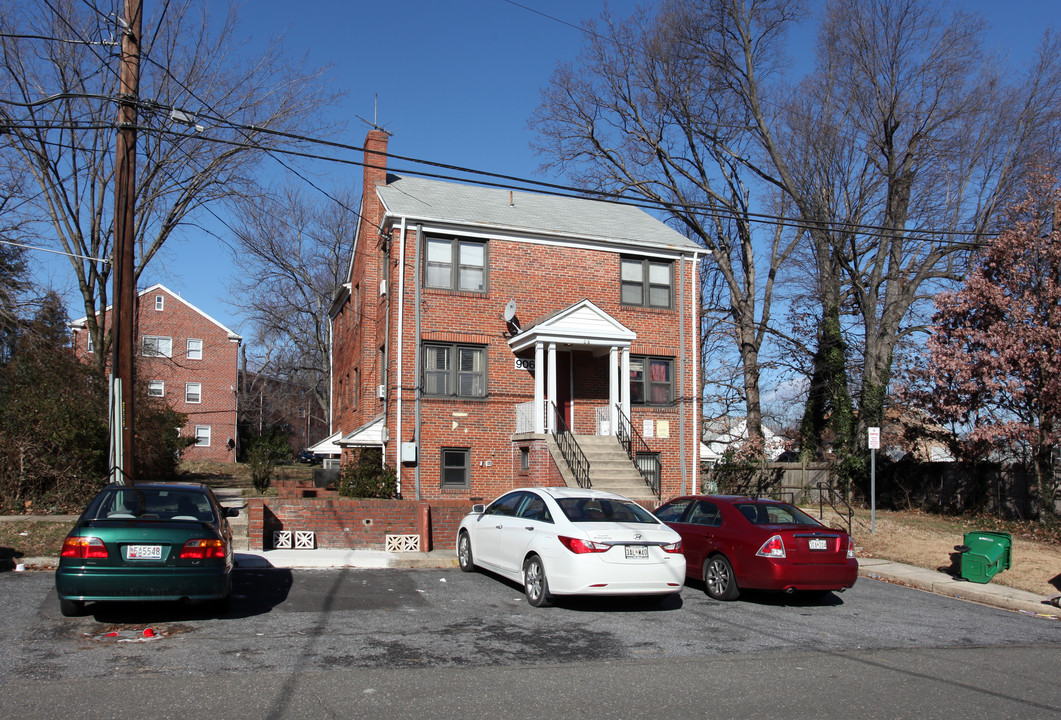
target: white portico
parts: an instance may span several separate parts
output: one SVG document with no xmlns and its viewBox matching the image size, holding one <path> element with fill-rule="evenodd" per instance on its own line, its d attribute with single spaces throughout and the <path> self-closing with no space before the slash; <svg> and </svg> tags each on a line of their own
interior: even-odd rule
<svg viewBox="0 0 1061 720">
<path fill-rule="evenodd" d="M 558 387 L 557 352 L 575 350 L 590 351 L 596 356 L 608 355 L 609 381 L 609 411 L 608 434 L 614 435 L 618 426 L 618 407 L 630 418 L 630 346 L 637 335 L 587 299 L 552 314 L 520 332 L 507 342 L 514 353 L 521 353 L 533 347 L 535 365 L 534 384 L 534 432 L 541 434 L 556 430 L 556 414 L 547 411 L 549 401 L 556 404 L 561 394 Z"/>
</svg>

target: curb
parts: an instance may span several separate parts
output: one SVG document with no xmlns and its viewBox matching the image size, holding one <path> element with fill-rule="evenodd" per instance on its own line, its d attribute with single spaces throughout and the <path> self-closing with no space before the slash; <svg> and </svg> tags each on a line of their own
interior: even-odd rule
<svg viewBox="0 0 1061 720">
<path fill-rule="evenodd" d="M 1016 612 L 1057 620 L 1061 620 L 1061 616 L 1047 598 L 1034 593 L 999 585 L 973 583 L 944 573 L 880 559 L 859 558 L 859 576 L 888 582 L 944 596 Z"/>
</svg>

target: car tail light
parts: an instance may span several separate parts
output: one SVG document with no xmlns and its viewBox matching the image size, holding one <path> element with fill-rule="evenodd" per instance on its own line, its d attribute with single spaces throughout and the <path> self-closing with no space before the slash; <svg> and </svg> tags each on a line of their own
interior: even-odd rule
<svg viewBox="0 0 1061 720">
<path fill-rule="evenodd" d="M 680 554 L 682 551 L 682 543 L 679 539 L 677 542 L 663 545 L 661 547 L 664 552 L 671 553 Z"/>
<path fill-rule="evenodd" d="M 179 559 L 201 559 L 224 558 L 226 555 L 226 549 L 224 541 L 219 539 L 194 539 L 186 541 L 179 555 Z"/>
<path fill-rule="evenodd" d="M 108 552 L 104 543 L 100 538 L 94 537 L 82 537 L 68 536 L 64 540 L 61 552 L 61 557 L 66 557 L 86 559 L 99 559 L 108 557 Z"/>
<path fill-rule="evenodd" d="M 756 554 L 758 556 L 774 558 L 786 558 L 786 553 L 782 539 L 780 535 L 773 536 L 762 545 Z"/>
<path fill-rule="evenodd" d="M 612 547 L 610 544 L 593 542 L 571 537 L 562 536 L 558 536 L 559 540 L 567 549 L 576 554 L 580 554 L 606 552 Z"/>
<path fill-rule="evenodd" d="M 847 559 L 855 559 L 855 551 L 853 541 L 853 537 L 852 539 L 849 535 L 848 540 L 847 554 L 846 555 Z"/>
</svg>

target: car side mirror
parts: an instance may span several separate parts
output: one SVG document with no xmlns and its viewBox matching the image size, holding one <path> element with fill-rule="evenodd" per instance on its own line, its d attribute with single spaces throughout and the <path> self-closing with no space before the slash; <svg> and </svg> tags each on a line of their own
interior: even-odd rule
<svg viewBox="0 0 1061 720">
<path fill-rule="evenodd" d="M 485 512 L 485 504 L 474 504 L 471 511 L 474 514 L 481 514 Z"/>
</svg>

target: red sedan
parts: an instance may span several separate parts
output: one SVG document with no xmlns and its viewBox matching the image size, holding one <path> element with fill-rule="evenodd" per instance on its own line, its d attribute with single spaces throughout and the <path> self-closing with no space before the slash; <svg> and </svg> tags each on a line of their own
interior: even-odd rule
<svg viewBox="0 0 1061 720">
<path fill-rule="evenodd" d="M 779 501 L 733 496 L 698 495 L 675 498 L 657 509 L 655 515 L 681 535 L 687 576 L 704 581 L 707 595 L 719 600 L 736 600 L 741 589 L 826 592 L 846 590 L 855 584 L 858 568 L 852 539 L 847 532 L 827 527 L 794 506 Z"/>
</svg>

